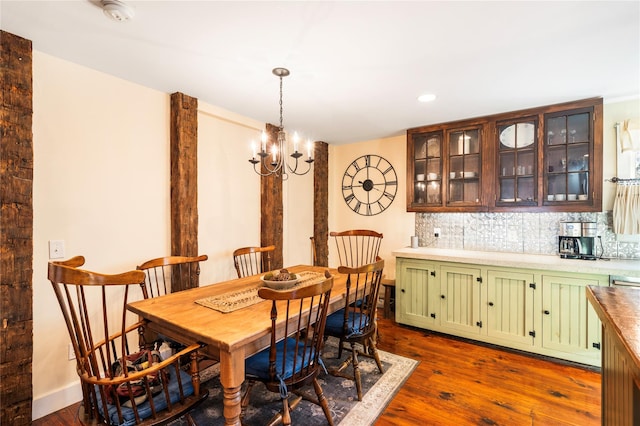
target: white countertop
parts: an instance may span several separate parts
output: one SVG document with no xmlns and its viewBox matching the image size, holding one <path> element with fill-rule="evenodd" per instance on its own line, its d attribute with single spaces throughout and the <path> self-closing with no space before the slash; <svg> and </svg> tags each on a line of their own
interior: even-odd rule
<svg viewBox="0 0 640 426">
<path fill-rule="evenodd" d="M 463 250 L 445 249 L 421 247 L 416 249 L 408 247 L 394 250 L 392 254 L 397 257 L 430 260 L 469 263 L 481 265 L 539 269 L 564 272 L 623 276 L 640 278 L 640 260 L 607 260 L 603 259 L 595 260 L 563 259 L 558 256 L 503 252 L 494 252 Z"/>
</svg>

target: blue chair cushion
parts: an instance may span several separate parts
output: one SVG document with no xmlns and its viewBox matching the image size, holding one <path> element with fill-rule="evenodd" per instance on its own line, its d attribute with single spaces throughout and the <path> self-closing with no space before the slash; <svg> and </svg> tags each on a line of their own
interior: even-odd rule
<svg viewBox="0 0 640 426">
<path fill-rule="evenodd" d="M 288 337 L 287 339 L 287 355 L 284 372 L 280 371 L 282 367 L 282 360 L 285 340 L 282 340 L 276 344 L 276 371 L 280 380 L 285 380 L 291 377 L 294 373 L 293 369 L 294 361 L 297 357 L 295 372 L 299 372 L 302 368 L 306 367 L 305 362 L 308 362 L 309 358 L 313 359 L 313 354 L 305 360 L 303 360 L 303 353 L 291 350 L 296 344 L 295 338 Z M 245 364 L 245 372 L 248 376 L 252 376 L 264 380 L 270 380 L 269 371 L 269 358 L 270 348 L 268 347 L 246 359 Z M 299 342 L 298 346 L 302 349 L 305 343 Z"/>
<path fill-rule="evenodd" d="M 116 405 L 108 405 L 108 417 L 113 425 L 128 426 L 135 425 L 135 417 L 132 407 L 121 406 L 123 418 L 123 423 L 119 421 Z M 168 386 L 171 404 L 175 404 L 180 401 L 180 397 L 178 380 L 175 371 L 172 367 Z M 183 393 L 185 397 L 192 395 L 194 391 L 191 376 L 185 372 L 179 369 L 182 382 Z M 154 396 L 153 399 L 156 413 L 167 408 L 167 404 L 164 390 Z M 140 418 L 143 419 L 150 417 L 152 414 L 149 401 L 145 401 L 144 403 L 137 405 Z M 99 392 L 97 392 L 99 413 L 104 416 Z"/>
<path fill-rule="evenodd" d="M 369 320 L 367 315 L 355 312 L 349 312 L 348 314 L 347 331 L 344 337 L 350 337 L 362 333 L 363 326 L 367 325 Z M 325 328 L 325 333 L 330 335 L 339 336 L 343 335 L 344 331 L 343 329 L 344 319 L 344 308 L 333 313 L 327 317 Z"/>
</svg>

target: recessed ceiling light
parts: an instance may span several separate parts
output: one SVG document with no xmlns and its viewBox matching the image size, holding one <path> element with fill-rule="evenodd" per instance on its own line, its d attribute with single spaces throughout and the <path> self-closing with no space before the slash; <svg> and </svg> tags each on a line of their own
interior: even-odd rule
<svg viewBox="0 0 640 426">
<path fill-rule="evenodd" d="M 102 0 L 102 5 L 105 15 L 114 20 L 120 22 L 125 22 L 131 20 L 135 14 L 134 9 L 130 6 L 119 0 Z"/>
<path fill-rule="evenodd" d="M 418 97 L 418 99 L 419 102 L 430 102 L 435 100 L 436 99 L 436 95 L 434 94 L 424 94 Z"/>
</svg>

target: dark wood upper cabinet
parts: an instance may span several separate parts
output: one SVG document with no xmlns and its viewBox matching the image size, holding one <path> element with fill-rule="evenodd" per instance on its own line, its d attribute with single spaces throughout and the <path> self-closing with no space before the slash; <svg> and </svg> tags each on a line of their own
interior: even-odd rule
<svg viewBox="0 0 640 426">
<path fill-rule="evenodd" d="M 407 130 L 407 211 L 420 212 L 523 211 L 573 211 L 598 212 L 602 210 L 602 98 L 583 100 L 465 120 L 415 128 Z"/>
<path fill-rule="evenodd" d="M 494 201 L 496 207 L 506 207 L 523 206 L 532 207 L 537 206 L 541 197 L 538 188 L 538 124 L 537 116 L 530 116 L 509 120 L 504 120 L 496 123 L 496 133 L 497 139 L 494 143 L 496 148 L 495 193 Z"/>
</svg>

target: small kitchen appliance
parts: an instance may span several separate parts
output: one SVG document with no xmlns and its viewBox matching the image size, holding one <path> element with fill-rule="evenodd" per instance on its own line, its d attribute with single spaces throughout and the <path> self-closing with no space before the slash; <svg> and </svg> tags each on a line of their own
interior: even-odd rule
<svg viewBox="0 0 640 426">
<path fill-rule="evenodd" d="M 594 222 L 560 222 L 558 245 L 558 252 L 561 258 L 574 259 L 597 260 L 596 250 L 597 224 Z"/>
</svg>

